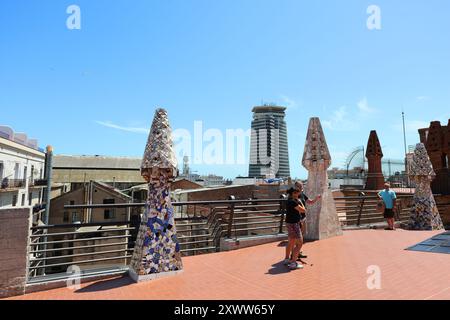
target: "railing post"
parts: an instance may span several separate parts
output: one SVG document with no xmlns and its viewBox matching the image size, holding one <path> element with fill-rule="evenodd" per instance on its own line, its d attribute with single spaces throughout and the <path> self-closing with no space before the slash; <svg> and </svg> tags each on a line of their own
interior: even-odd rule
<svg viewBox="0 0 450 320">
<path fill-rule="evenodd" d="M 360 192 L 359 196 L 360 196 L 359 212 L 358 217 L 357 225 L 358 227 L 362 224 L 361 223 L 362 214 L 365 202 L 365 196 L 366 196 L 364 192 Z"/>
<path fill-rule="evenodd" d="M 279 234 L 281 234 L 283 233 L 283 229 L 285 217 L 286 209 L 286 202 L 287 196 L 283 194 L 283 195 L 280 196 L 280 215 L 281 215 L 280 219 Z"/>
<path fill-rule="evenodd" d="M 403 210 L 403 199 L 399 199 L 397 202 L 396 206 L 396 210 L 395 215 L 396 213 L 396 218 L 399 222 L 401 219 L 401 214 Z"/>
<path fill-rule="evenodd" d="M 230 208 L 230 215 L 229 217 L 228 228 L 227 236 L 230 240 L 232 237 L 232 231 L 234 219 L 235 204 L 234 203 L 230 203 L 229 210 Z M 231 196 L 233 195 L 229 196 L 228 200 L 234 201 L 235 200 L 235 196 Z"/>
</svg>

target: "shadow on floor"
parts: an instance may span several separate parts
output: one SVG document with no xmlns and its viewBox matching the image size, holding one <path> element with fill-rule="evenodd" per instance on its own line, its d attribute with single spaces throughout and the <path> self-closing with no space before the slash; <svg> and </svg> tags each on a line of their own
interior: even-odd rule
<svg viewBox="0 0 450 320">
<path fill-rule="evenodd" d="M 91 293 L 95 292 L 106 291 L 123 287 L 133 284 L 135 284 L 133 280 L 127 276 L 122 276 L 124 277 L 107 280 L 97 282 L 79 290 L 75 291 L 75 293 Z"/>
<path fill-rule="evenodd" d="M 279 247 L 284 247 L 284 248 L 288 245 L 288 241 L 283 241 L 279 243 L 278 246 Z M 304 243 L 304 245 L 309 244 L 316 242 L 318 241 L 316 240 L 305 240 Z"/>
<path fill-rule="evenodd" d="M 288 243 L 288 241 L 283 241 L 279 243 L 278 246 L 279 247 L 287 247 Z"/>
<path fill-rule="evenodd" d="M 279 275 L 289 273 L 292 271 L 285 265 L 284 265 L 283 261 L 282 261 L 278 263 L 271 266 L 273 267 L 265 274 L 272 275 Z"/>
</svg>

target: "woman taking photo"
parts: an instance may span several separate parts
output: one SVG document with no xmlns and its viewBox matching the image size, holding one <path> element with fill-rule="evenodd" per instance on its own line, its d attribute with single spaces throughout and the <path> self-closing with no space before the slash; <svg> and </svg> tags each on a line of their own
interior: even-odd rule
<svg viewBox="0 0 450 320">
<path fill-rule="evenodd" d="M 301 249 L 303 245 L 303 237 L 300 224 L 302 214 L 306 214 L 306 210 L 302 203 L 299 201 L 300 191 L 301 190 L 297 189 L 291 188 L 288 192 L 289 197 L 287 202 L 286 225 L 288 232 L 289 241 L 286 250 L 286 257 L 283 263 L 286 265 L 292 270 L 302 269 L 304 267 L 299 263 L 297 262 Z"/>
</svg>

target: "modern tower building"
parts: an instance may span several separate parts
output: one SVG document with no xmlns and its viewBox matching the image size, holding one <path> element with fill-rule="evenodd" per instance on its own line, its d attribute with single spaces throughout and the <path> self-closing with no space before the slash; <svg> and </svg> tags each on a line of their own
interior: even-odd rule
<svg viewBox="0 0 450 320">
<path fill-rule="evenodd" d="M 289 155 L 288 147 L 287 128 L 285 120 L 285 107 L 270 105 L 254 107 L 253 111 L 253 119 L 251 127 L 250 162 L 249 169 L 249 177 L 260 178 L 286 178 L 290 177 Z"/>
</svg>

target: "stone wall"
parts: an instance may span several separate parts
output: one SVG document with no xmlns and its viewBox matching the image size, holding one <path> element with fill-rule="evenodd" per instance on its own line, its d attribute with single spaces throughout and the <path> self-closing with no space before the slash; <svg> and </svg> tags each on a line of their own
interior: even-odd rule
<svg viewBox="0 0 450 320">
<path fill-rule="evenodd" d="M 31 227 L 32 213 L 30 208 L 16 208 L 14 209 L 6 209 L 0 210 L 0 298 L 24 294 L 25 292 L 28 244 L 30 227 Z"/>
</svg>

